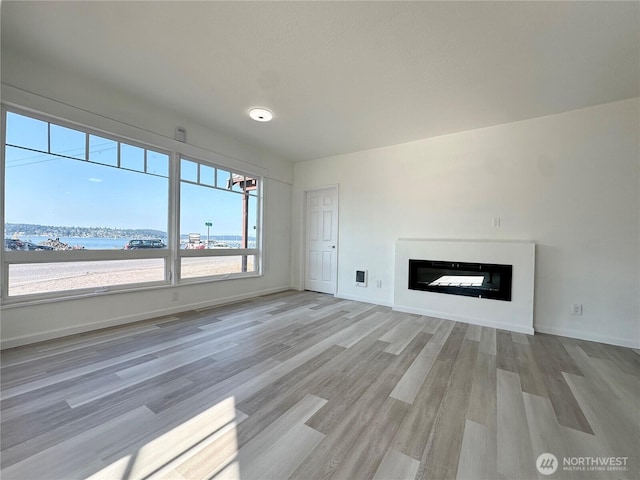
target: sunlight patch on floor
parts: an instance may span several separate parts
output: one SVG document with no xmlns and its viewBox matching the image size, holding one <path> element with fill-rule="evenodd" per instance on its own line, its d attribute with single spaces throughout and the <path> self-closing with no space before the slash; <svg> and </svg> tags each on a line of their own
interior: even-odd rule
<svg viewBox="0 0 640 480">
<path fill-rule="evenodd" d="M 141 445 L 134 444 L 126 450 L 128 454 L 118 459 L 90 477 L 91 480 L 106 479 L 118 479 L 123 480 L 161 478 L 190 478 L 197 472 L 197 478 L 209 478 L 220 471 L 232 473 L 237 451 L 236 425 L 247 417 L 241 412 L 236 411 L 234 397 L 228 397 L 211 407 L 167 431 L 163 423 L 169 423 L 171 418 L 163 412 L 157 415 L 158 421 L 156 425 L 152 424 L 148 426 L 149 431 L 157 428 L 158 434 L 150 441 Z M 220 448 L 219 442 L 224 443 L 224 448 Z"/>
</svg>

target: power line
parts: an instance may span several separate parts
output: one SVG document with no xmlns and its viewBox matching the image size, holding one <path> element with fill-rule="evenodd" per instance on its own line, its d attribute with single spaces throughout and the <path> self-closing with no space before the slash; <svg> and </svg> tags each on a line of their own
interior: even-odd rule
<svg viewBox="0 0 640 480">
<path fill-rule="evenodd" d="M 84 159 L 75 157 L 68 155 L 63 155 L 63 153 L 73 152 L 74 149 L 66 150 L 59 153 L 53 153 L 47 152 L 40 150 L 11 144 L 7 144 L 7 146 L 22 150 L 39 153 L 39 155 L 35 155 L 30 157 L 24 157 L 15 159 L 7 160 L 6 163 L 13 162 L 17 162 L 39 158 L 45 156 L 50 156 L 66 158 L 84 161 Z M 104 146 L 109 144 L 103 144 L 95 145 L 94 148 Z M 93 153 L 97 153 L 97 150 L 93 150 L 88 152 L 89 154 Z M 107 149 L 101 149 L 104 150 L 110 150 L 116 147 L 114 147 Z"/>
<path fill-rule="evenodd" d="M 40 158 L 46 155 L 53 157 L 37 161 L 12 165 L 5 165 L 6 169 L 26 166 L 36 164 L 50 162 L 60 158 L 68 159 L 107 167 L 116 168 L 123 170 L 137 173 L 141 173 L 162 178 L 167 178 L 169 176 L 147 171 L 136 170 L 131 168 L 103 163 L 98 162 L 94 160 L 87 160 L 56 153 L 48 153 L 35 149 L 9 144 L 6 146 L 28 151 L 35 152 L 41 154 L 30 157 L 25 157 L 18 159 L 13 159 L 13 161 L 22 161 L 30 159 Z M 89 150 L 89 159 L 91 155 L 108 149 Z"/>
</svg>

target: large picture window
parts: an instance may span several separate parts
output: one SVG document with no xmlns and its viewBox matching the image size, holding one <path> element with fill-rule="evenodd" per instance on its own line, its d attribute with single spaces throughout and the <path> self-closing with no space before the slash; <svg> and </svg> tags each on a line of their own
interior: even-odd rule
<svg viewBox="0 0 640 480">
<path fill-rule="evenodd" d="M 165 285 L 259 274 L 260 264 L 259 235 L 261 177 L 205 161 L 184 158 L 177 152 L 158 148 L 23 112 L 11 110 L 4 112 L 3 189 L 3 220 L 2 298 L 15 301 Z"/>
</svg>

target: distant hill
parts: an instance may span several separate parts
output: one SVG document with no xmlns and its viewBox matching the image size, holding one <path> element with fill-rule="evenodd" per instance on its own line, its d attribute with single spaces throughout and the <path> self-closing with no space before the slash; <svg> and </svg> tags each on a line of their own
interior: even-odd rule
<svg viewBox="0 0 640 480">
<path fill-rule="evenodd" d="M 68 237 L 89 238 L 160 238 L 167 239 L 167 233 L 162 231 L 151 229 L 121 229 L 105 227 L 82 227 L 52 226 L 32 224 L 23 224 L 5 223 L 5 237 L 10 238 L 15 235 L 19 237 L 40 236 L 52 238 Z"/>
<path fill-rule="evenodd" d="M 21 238 L 27 238 L 33 236 L 54 238 L 126 238 L 130 239 L 151 238 L 156 238 L 167 239 L 167 232 L 151 229 L 121 229 L 105 227 L 82 227 L 52 226 L 33 224 L 5 223 L 5 238 L 10 238 L 14 236 Z M 242 237 L 239 235 L 210 235 L 210 239 L 229 242 L 240 242 Z M 188 234 L 181 234 L 181 239 L 186 241 Z M 206 241 L 206 234 L 201 234 L 201 240 Z M 249 241 L 255 241 L 255 236 L 249 236 Z"/>
</svg>

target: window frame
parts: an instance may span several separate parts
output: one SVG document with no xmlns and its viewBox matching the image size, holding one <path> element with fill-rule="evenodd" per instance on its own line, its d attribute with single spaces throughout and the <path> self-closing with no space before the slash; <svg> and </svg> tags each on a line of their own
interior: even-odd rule
<svg viewBox="0 0 640 480">
<path fill-rule="evenodd" d="M 213 160 L 225 158 L 218 154 L 185 144 L 184 150 L 201 150 L 197 156 L 184 153 L 175 142 L 159 141 L 155 144 L 82 124 L 22 107 L 2 103 L 0 137 L 2 144 L 0 163 L 0 197 L 3 201 L 0 210 L 0 233 L 5 239 L 5 185 L 7 116 L 9 112 L 79 131 L 89 135 L 96 135 L 116 142 L 168 155 L 167 190 L 167 249 L 102 250 L 38 251 L 7 251 L 3 245 L 0 254 L 0 299 L 3 306 L 19 305 L 133 291 L 173 287 L 231 279 L 262 276 L 263 247 L 262 242 L 262 226 L 264 183 L 264 175 L 247 171 Z M 257 179 L 256 249 L 236 249 L 180 250 L 180 163 L 182 158 L 215 168 L 251 177 Z M 164 260 L 164 277 L 163 281 L 127 283 L 96 288 L 95 287 L 9 296 L 9 266 L 16 264 L 56 263 L 73 262 L 150 259 L 157 258 Z M 230 256 L 254 255 L 255 271 L 215 275 L 184 279 L 180 278 L 181 258 L 186 257 Z M 118 163 L 116 168 L 120 168 L 121 147 L 117 150 Z M 211 161 L 201 157 L 213 156 Z M 140 130 L 136 127 L 126 126 L 133 130 Z M 157 143 L 174 144 L 162 146 Z M 78 161 L 91 161 L 87 159 Z"/>
<path fill-rule="evenodd" d="M 262 275 L 262 231 L 261 227 L 262 209 L 262 194 L 264 182 L 263 177 L 233 168 L 211 163 L 185 154 L 178 156 L 178 172 L 177 179 L 178 187 L 176 203 L 178 208 L 177 223 L 177 244 L 178 256 L 175 268 L 176 276 L 181 284 L 198 283 L 209 280 L 258 276 Z M 193 185 L 225 191 L 239 195 L 247 195 L 240 192 L 235 192 L 215 186 L 204 185 L 200 183 L 181 179 L 181 171 L 182 159 L 216 169 L 215 176 L 217 185 L 217 170 L 221 169 L 232 174 L 237 174 L 257 179 L 256 197 L 256 248 L 204 249 L 180 249 L 180 239 L 179 226 L 181 202 L 181 190 L 183 182 Z M 249 272 L 227 273 L 190 278 L 182 278 L 181 271 L 181 264 L 182 258 L 224 257 L 225 256 L 254 256 L 254 270 Z M 198 181 L 200 174 L 198 168 Z"/>
</svg>

